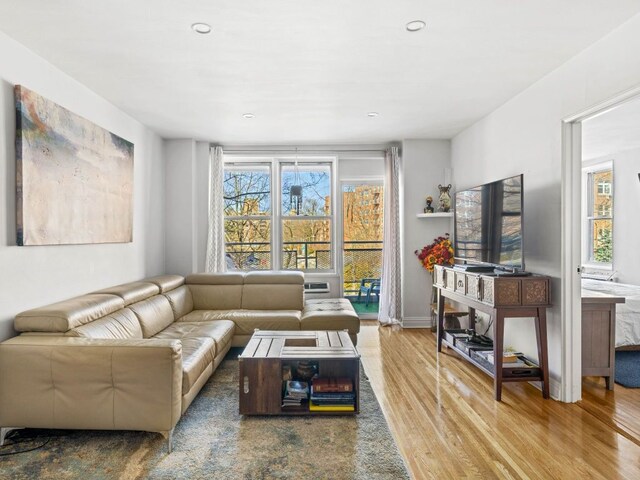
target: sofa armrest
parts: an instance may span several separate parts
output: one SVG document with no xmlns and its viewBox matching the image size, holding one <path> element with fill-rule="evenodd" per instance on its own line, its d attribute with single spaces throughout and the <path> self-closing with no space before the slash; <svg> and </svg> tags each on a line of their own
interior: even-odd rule
<svg viewBox="0 0 640 480">
<path fill-rule="evenodd" d="M 41 336 L 18 336 L 0 344 L 0 426 L 44 428 L 130 430 L 168 432 L 175 426 L 181 415 L 182 367 L 182 346 L 180 341 L 159 339 L 121 340 Z"/>
</svg>

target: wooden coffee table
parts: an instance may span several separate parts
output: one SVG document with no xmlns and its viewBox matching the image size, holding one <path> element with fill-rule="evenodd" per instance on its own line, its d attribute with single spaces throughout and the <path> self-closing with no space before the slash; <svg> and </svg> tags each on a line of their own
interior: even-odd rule
<svg viewBox="0 0 640 480">
<path fill-rule="evenodd" d="M 250 415 L 351 415 L 359 412 L 359 388 L 360 356 L 352 343 L 347 331 L 268 331 L 256 330 L 245 349 L 239 357 L 239 414 Z M 354 412 L 310 412 L 307 403 L 299 407 L 282 407 L 283 393 L 283 380 L 282 375 L 283 367 L 289 365 L 294 372 L 298 361 L 317 361 L 319 377 L 347 377 L 352 379 L 356 396 Z"/>
</svg>

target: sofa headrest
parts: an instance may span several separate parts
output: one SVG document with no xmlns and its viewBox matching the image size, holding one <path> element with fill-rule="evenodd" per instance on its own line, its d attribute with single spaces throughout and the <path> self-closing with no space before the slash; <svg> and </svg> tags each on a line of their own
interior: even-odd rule
<svg viewBox="0 0 640 480">
<path fill-rule="evenodd" d="M 304 284 L 304 273 L 299 271 L 252 271 L 245 274 L 244 281 L 244 285 L 251 284 L 297 284 L 301 285 Z"/>
<path fill-rule="evenodd" d="M 124 300 L 125 306 L 138 302 L 157 294 L 160 292 L 160 287 L 154 283 L 141 281 L 139 282 L 133 282 L 103 289 L 93 293 L 103 293 L 116 295 L 120 297 Z"/>
<path fill-rule="evenodd" d="M 20 313 L 15 317 L 14 328 L 20 332 L 64 332 L 112 313 L 124 307 L 124 300 L 118 296 L 109 294 L 93 293 L 74 298 Z"/>
<path fill-rule="evenodd" d="M 235 272 L 229 272 L 225 273 L 200 273 L 188 275 L 186 278 L 186 284 L 197 285 L 242 285 L 245 277 L 245 273 Z"/>
<path fill-rule="evenodd" d="M 185 280 L 184 277 L 177 275 L 161 275 L 144 280 L 144 282 L 152 283 L 156 285 L 160 288 L 160 293 L 164 293 L 172 290 L 184 284 Z"/>
</svg>

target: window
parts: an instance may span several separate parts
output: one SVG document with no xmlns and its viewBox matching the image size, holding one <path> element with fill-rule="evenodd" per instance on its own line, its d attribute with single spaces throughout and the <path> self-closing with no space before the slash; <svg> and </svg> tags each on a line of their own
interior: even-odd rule
<svg viewBox="0 0 640 480">
<path fill-rule="evenodd" d="M 281 163 L 281 213 L 280 218 L 282 234 L 282 254 L 281 269 L 318 270 L 330 270 L 332 266 L 332 214 L 331 163 L 297 163 Z"/>
<path fill-rule="evenodd" d="M 329 162 L 271 160 L 253 163 L 241 159 L 225 163 L 224 182 L 225 226 L 226 249 L 228 260 L 235 268 L 243 270 L 264 269 L 277 269 L 323 271 L 333 270 L 332 239 L 333 232 L 332 181 L 333 164 Z"/>
<path fill-rule="evenodd" d="M 611 267 L 613 258 L 613 175 L 612 164 L 608 162 L 584 170 L 585 188 L 585 195 L 583 195 L 586 204 L 585 227 L 585 262 L 605 267 Z"/>
<path fill-rule="evenodd" d="M 224 174 L 224 200 L 226 253 L 228 260 L 235 268 L 244 270 L 251 269 L 272 269 L 271 242 L 271 166 L 267 164 L 226 164 Z"/>
<path fill-rule="evenodd" d="M 599 181 L 597 185 L 597 193 L 599 196 L 602 195 L 610 196 L 611 194 L 611 183 L 608 181 Z"/>
</svg>

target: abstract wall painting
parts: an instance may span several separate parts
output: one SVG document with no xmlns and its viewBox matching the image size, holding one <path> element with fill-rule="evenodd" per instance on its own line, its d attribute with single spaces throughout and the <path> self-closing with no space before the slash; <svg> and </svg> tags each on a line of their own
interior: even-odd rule
<svg viewBox="0 0 640 480">
<path fill-rule="evenodd" d="M 133 229 L 133 176 L 134 144 L 104 129 L 18 84 L 15 88 L 16 114 L 16 196 L 17 245 L 44 245 L 118 243 L 131 242 Z"/>
</svg>

